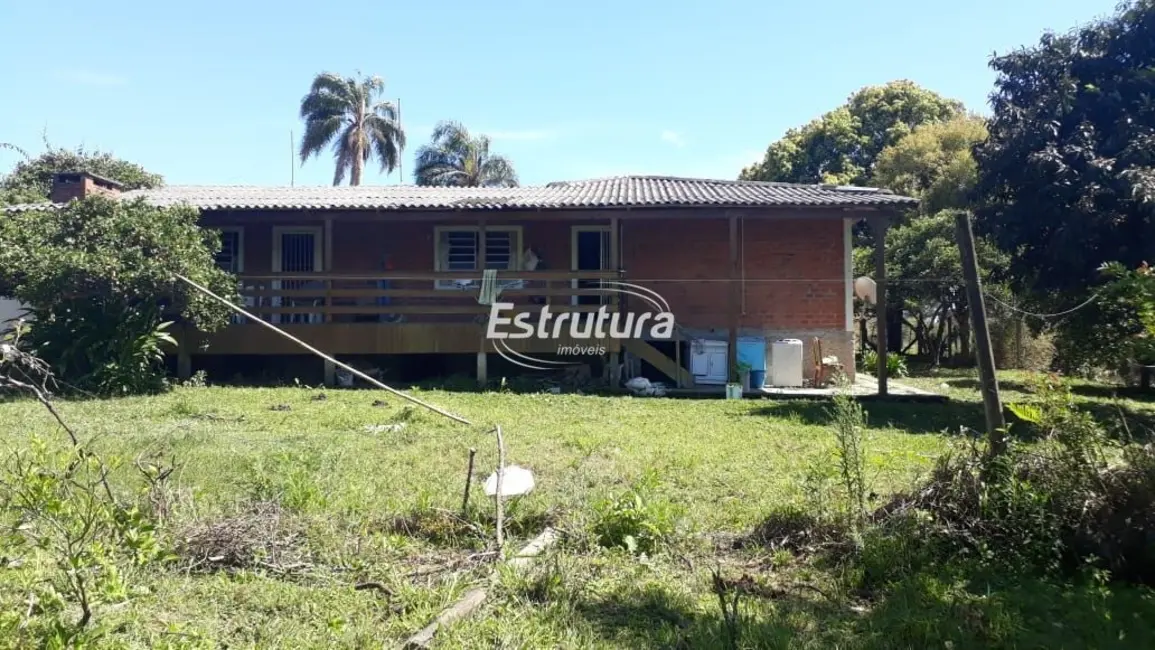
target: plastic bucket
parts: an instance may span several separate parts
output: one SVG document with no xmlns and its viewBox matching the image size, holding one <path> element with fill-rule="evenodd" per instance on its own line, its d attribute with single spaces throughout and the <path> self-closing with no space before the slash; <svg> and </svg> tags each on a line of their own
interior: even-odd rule
<svg viewBox="0 0 1155 650">
<path fill-rule="evenodd" d="M 766 377 L 766 370 L 751 370 L 750 375 L 750 384 L 752 389 L 760 389 L 765 385 Z"/>
</svg>

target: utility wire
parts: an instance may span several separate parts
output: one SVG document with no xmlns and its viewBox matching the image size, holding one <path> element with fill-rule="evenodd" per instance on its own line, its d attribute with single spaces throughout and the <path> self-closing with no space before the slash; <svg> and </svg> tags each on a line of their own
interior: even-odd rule
<svg viewBox="0 0 1155 650">
<path fill-rule="evenodd" d="M 1084 302 L 1072 308 L 1063 311 L 1047 314 L 1032 312 L 1020 309 L 1001 300 L 989 294 L 983 294 L 989 299 L 1013 311 L 1020 313 L 1024 315 L 1036 317 L 1044 320 L 1054 318 L 1071 314 L 1085 307 L 1098 300 L 1104 289 L 1100 289 Z"/>
</svg>

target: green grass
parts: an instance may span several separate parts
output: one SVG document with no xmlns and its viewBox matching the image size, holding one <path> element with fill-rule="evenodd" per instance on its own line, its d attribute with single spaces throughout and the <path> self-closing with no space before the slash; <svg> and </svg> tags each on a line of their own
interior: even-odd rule
<svg viewBox="0 0 1155 650">
<path fill-rule="evenodd" d="M 735 577 L 745 572 L 786 591 L 773 598 L 743 599 L 743 647 L 920 647 L 1014 645 L 1029 647 L 1155 647 L 1150 631 L 1155 614 L 1149 592 L 1093 586 L 1001 583 L 946 571 L 895 586 L 892 593 L 868 602 L 845 590 L 842 571 L 755 548 L 734 550 L 729 541 L 753 529 L 776 508 L 811 505 L 814 468 L 828 474 L 834 449 L 826 403 L 809 402 L 642 399 L 572 395 L 420 391 L 416 394 L 478 423 L 465 427 L 372 391 L 215 387 L 179 389 L 158 397 L 61 402 L 59 412 L 104 455 L 127 459 L 112 479 L 127 492 L 144 486 L 131 461 L 143 455 L 175 459 L 173 512 L 164 527 L 171 532 L 243 512 L 261 500 L 278 503 L 299 530 L 305 570 L 281 573 L 259 567 L 206 573 L 153 567 L 132 577 L 139 590 L 126 606 L 97 613 L 109 631 L 103 642 L 128 647 L 235 647 L 354 648 L 397 644 L 488 573 L 466 560 L 485 546 L 492 529 L 490 505 L 475 482 L 471 529 L 443 513 L 459 511 L 469 448 L 477 449 L 477 477 L 483 481 L 497 463 L 491 424 L 503 425 L 509 462 L 533 468 L 539 488 L 510 507 L 511 546 L 516 548 L 550 522 L 567 533 L 562 543 L 526 575 L 501 571 L 493 596 L 479 615 L 446 632 L 440 647 L 720 647 L 720 609 L 710 589 L 710 570 L 717 566 Z M 912 485 L 949 443 L 944 431 L 982 421 L 974 395 L 950 404 L 871 404 L 866 445 L 869 488 L 881 498 Z M 678 515 L 675 539 L 667 550 L 645 559 L 596 547 L 589 532 L 599 506 L 652 474 L 660 477 L 651 495 Z M 31 434 L 61 439 L 47 412 L 31 401 L 0 402 L 0 443 L 9 450 L 26 444 Z M 0 572 L 0 603 L 20 602 L 22 581 L 37 577 L 28 569 Z M 394 595 L 352 588 L 366 580 L 382 582 Z M 398 432 L 372 433 L 367 425 L 404 424 Z M 792 584 L 813 584 L 835 600 Z"/>
</svg>

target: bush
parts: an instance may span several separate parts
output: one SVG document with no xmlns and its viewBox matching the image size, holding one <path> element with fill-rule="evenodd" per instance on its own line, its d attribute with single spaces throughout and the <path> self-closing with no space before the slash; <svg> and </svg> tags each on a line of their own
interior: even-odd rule
<svg viewBox="0 0 1155 650">
<path fill-rule="evenodd" d="M 978 444 L 940 458 L 930 479 L 914 494 L 900 497 L 874 515 L 881 522 L 925 512 L 927 524 L 917 529 L 921 537 L 951 556 L 970 555 L 997 569 L 1076 570 L 1090 564 L 1123 579 L 1155 585 L 1155 446 L 1122 442 L 1114 455 L 1106 449 L 1113 444 L 1093 417 L 1074 408 L 1068 388 L 1052 376 L 1037 387 L 1038 400 L 1030 405 L 1011 406 L 1019 419 L 1034 426 L 1043 439 L 1028 450 L 1015 446 L 999 457 L 988 459 Z M 1120 460 L 1110 464 L 1107 459 L 1116 455 Z"/>
<path fill-rule="evenodd" d="M 155 391 L 163 386 L 163 352 L 173 341 L 168 332 L 171 320 L 182 319 L 207 332 L 227 324 L 227 309 L 176 279 L 178 272 L 228 297 L 235 296 L 235 280 L 215 266 L 214 256 L 220 246 L 217 234 L 197 227 L 198 212 L 190 208 L 155 208 L 142 201 L 126 202 L 95 195 L 60 208 L 12 213 L 0 220 L 0 292 L 29 305 L 32 324 L 22 343 L 51 365 L 56 375 L 71 385 L 102 394 Z"/>
<path fill-rule="evenodd" d="M 902 355 L 896 352 L 891 352 L 887 357 L 888 377 L 903 377 L 907 376 L 908 372 L 905 359 Z M 876 351 L 869 350 L 864 353 L 862 360 L 862 369 L 866 372 L 873 374 L 877 376 L 878 362 L 878 355 Z"/>
</svg>

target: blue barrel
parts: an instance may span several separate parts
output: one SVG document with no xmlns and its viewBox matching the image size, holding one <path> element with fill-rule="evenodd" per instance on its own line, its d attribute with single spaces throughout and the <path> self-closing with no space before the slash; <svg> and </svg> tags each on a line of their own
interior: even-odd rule
<svg viewBox="0 0 1155 650">
<path fill-rule="evenodd" d="M 766 360 L 766 351 L 767 343 L 765 338 L 757 337 L 739 337 L 737 343 L 737 357 L 739 362 L 746 364 L 750 367 L 750 388 L 759 389 L 765 384 L 767 367 Z"/>
</svg>

